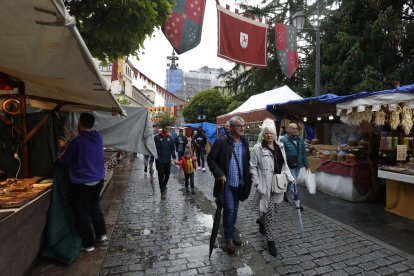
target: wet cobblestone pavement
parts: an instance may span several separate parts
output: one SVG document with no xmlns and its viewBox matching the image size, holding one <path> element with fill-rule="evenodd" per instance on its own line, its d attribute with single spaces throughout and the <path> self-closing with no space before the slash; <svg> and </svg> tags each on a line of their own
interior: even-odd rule
<svg viewBox="0 0 414 276">
<path fill-rule="evenodd" d="M 215 210 L 212 194 L 213 178 L 209 171 L 205 172 L 197 171 L 195 179 L 197 194 L 185 193 L 183 175 L 174 166 L 168 185 L 167 199 L 161 201 L 156 173 L 153 178 L 143 172 L 143 158 L 136 158 L 131 170 L 131 175 L 101 270 L 101 275 L 287 275 L 357 275 L 414 275 L 414 260 L 412 256 L 306 207 L 303 216 L 305 233 L 302 239 L 299 234 L 296 212 L 291 204 L 283 203 L 280 209 L 277 227 L 280 234 L 277 242 L 278 254 L 276 258 L 268 254 L 265 237 L 259 233 L 255 221 L 259 214 L 252 205 L 254 189 L 249 200 L 241 203 L 236 227 L 242 236 L 243 244 L 232 257 L 225 252 L 223 237 L 218 238 L 219 247 L 214 250 L 210 261 L 208 257 L 209 238 L 213 221 L 212 216 Z"/>
</svg>

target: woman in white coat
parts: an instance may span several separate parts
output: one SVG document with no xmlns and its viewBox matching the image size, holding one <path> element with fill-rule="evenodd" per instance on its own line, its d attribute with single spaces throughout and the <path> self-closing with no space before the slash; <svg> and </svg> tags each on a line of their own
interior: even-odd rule
<svg viewBox="0 0 414 276">
<path fill-rule="evenodd" d="M 255 145 L 252 152 L 250 162 L 250 170 L 252 177 L 252 182 L 256 187 L 256 194 L 254 199 L 254 203 L 259 209 L 262 215 L 257 221 L 259 224 L 259 231 L 266 235 L 269 253 L 273 256 L 277 256 L 277 251 L 275 243 L 276 239 L 276 232 L 275 225 L 278 206 L 283 200 L 283 193 L 271 193 L 271 186 L 272 176 L 274 173 L 281 174 L 285 173 L 289 182 L 293 182 L 294 179 L 287 165 L 285 150 L 283 144 L 277 141 L 276 128 L 272 119 L 265 119 L 262 125 L 260 134 L 263 138 L 262 142 Z"/>
</svg>

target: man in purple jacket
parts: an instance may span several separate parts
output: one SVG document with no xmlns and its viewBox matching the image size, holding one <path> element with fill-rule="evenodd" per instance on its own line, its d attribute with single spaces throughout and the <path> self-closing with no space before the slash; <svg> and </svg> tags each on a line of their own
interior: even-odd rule
<svg viewBox="0 0 414 276">
<path fill-rule="evenodd" d="M 96 240 L 101 242 L 107 240 L 105 222 L 99 203 L 99 196 L 103 186 L 105 172 L 104 169 L 104 162 L 103 139 L 98 131 L 92 130 L 95 120 L 94 116 L 88 113 L 82 113 L 79 119 L 78 124 L 79 134 L 73 138 L 63 153 L 59 157 L 60 163 L 68 166 L 68 170 L 70 183 L 70 189 L 72 200 L 72 205 L 74 213 L 75 221 L 79 234 L 82 239 L 82 249 L 87 252 L 94 251 L 94 232 L 96 236 Z"/>
</svg>

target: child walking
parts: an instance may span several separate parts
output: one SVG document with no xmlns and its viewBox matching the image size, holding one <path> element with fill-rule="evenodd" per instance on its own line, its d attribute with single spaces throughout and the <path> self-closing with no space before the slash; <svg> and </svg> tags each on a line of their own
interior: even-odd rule
<svg viewBox="0 0 414 276">
<path fill-rule="evenodd" d="M 190 192 L 189 187 L 189 180 L 193 196 L 195 194 L 194 177 L 194 173 L 196 166 L 196 158 L 194 157 L 189 149 L 187 149 L 182 159 L 175 163 L 178 165 L 182 165 L 185 177 L 185 181 L 186 193 Z"/>
</svg>

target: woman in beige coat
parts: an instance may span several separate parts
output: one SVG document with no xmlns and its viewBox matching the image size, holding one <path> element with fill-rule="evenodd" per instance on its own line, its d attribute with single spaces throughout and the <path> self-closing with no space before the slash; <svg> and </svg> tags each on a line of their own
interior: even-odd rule
<svg viewBox="0 0 414 276">
<path fill-rule="evenodd" d="M 272 176 L 274 173 L 281 174 L 285 173 L 289 182 L 293 182 L 294 179 L 287 165 L 285 152 L 283 144 L 277 141 L 276 128 L 272 119 L 265 119 L 262 125 L 260 134 L 263 138 L 262 142 L 255 145 L 252 152 L 250 162 L 250 170 L 252 177 L 252 182 L 256 187 L 256 194 L 254 199 L 254 203 L 259 209 L 262 215 L 257 221 L 259 224 L 259 231 L 266 235 L 269 253 L 274 256 L 277 256 L 277 250 L 275 245 L 276 235 L 275 223 L 278 206 L 283 200 L 283 193 L 271 193 L 271 186 Z"/>
</svg>

